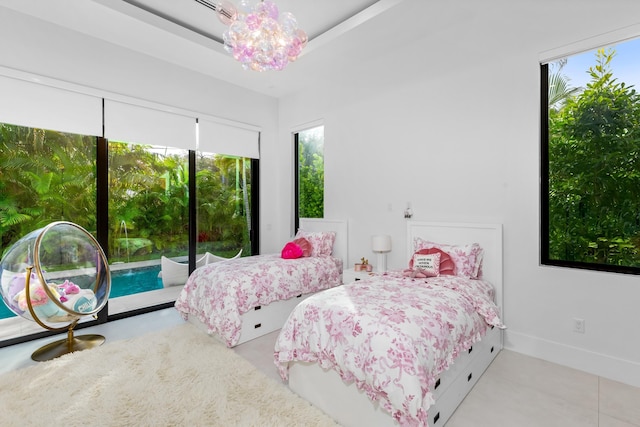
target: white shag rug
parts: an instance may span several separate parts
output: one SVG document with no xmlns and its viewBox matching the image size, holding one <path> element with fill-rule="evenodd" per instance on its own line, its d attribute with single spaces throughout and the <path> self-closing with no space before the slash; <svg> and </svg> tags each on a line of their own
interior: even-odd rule
<svg viewBox="0 0 640 427">
<path fill-rule="evenodd" d="M 284 385 L 265 375 L 243 358 L 187 322 L 171 329 L 123 341 L 107 342 L 100 347 L 70 354 L 0 376 L 0 426 L 22 425 L 71 426 L 277 426 L 337 426 L 334 422 L 321 411 L 293 393 Z"/>
</svg>

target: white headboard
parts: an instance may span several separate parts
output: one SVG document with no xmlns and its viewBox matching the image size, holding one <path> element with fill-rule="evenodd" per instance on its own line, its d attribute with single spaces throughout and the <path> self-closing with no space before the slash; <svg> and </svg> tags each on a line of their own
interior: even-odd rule
<svg viewBox="0 0 640 427">
<path fill-rule="evenodd" d="M 334 231 L 336 234 L 332 255 L 343 260 L 343 268 L 347 266 L 348 258 L 348 224 L 347 220 L 334 220 L 310 218 L 300 218 L 300 229 L 311 232 L 326 231 Z"/>
<path fill-rule="evenodd" d="M 483 273 L 483 279 L 488 281 L 494 285 L 496 293 L 496 303 L 502 311 L 503 297 L 503 253 L 502 224 L 464 223 L 444 223 L 407 220 L 407 260 L 414 254 L 414 237 L 420 237 L 424 239 L 445 244 L 461 245 L 474 243 L 478 243 L 484 250 L 484 254 L 482 267 Z"/>
</svg>

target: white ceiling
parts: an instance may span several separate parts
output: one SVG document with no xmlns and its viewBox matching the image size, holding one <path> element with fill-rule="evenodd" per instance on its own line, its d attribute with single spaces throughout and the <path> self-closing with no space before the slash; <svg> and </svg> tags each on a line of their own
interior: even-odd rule
<svg viewBox="0 0 640 427">
<path fill-rule="evenodd" d="M 273 0 L 280 12 L 291 12 L 308 35 L 311 40 L 368 8 L 379 1 L 377 0 L 322 0 Z M 223 33 L 226 28 L 217 18 L 216 13 L 212 10 L 194 0 L 123 0 L 130 4 L 210 38 L 221 42 Z M 216 4 L 217 0 L 204 0 L 210 4 Z M 237 6 L 238 1 L 230 1 Z"/>
<path fill-rule="evenodd" d="M 305 30 L 309 37 L 309 42 L 299 59 L 282 71 L 245 71 L 223 48 L 221 37 L 226 27 L 218 20 L 216 12 L 192 0 L 0 0 L 0 5 L 126 48 L 270 96 L 281 97 L 314 83 L 312 79 L 336 73 L 336 64 L 343 74 L 353 66 L 358 70 L 365 54 L 375 54 L 370 47 L 388 43 L 387 33 L 395 27 L 381 18 L 404 0 L 273 0 L 281 12 L 290 12 L 296 17 L 299 27 Z M 384 22 L 385 28 L 371 28 L 370 22 Z M 240 0 L 230 0 L 236 5 Z"/>
</svg>

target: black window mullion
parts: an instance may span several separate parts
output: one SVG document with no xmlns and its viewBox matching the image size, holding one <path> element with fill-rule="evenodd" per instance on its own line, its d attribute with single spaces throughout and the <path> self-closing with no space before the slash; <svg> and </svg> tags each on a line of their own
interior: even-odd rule
<svg viewBox="0 0 640 427">
<path fill-rule="evenodd" d="M 251 242 L 251 255 L 256 255 L 260 253 L 259 225 L 260 211 L 259 207 L 260 205 L 260 192 L 259 177 L 260 173 L 259 166 L 259 159 L 251 159 L 251 222 L 250 238 Z M 246 183 L 244 183 L 245 187 Z"/>
<path fill-rule="evenodd" d="M 294 233 L 296 233 L 299 227 L 300 220 L 299 215 L 300 210 L 299 207 L 299 168 L 300 168 L 299 161 L 299 133 L 296 132 L 294 135 L 294 211 Z"/>
<path fill-rule="evenodd" d="M 189 273 L 190 274 L 195 270 L 196 266 L 197 240 L 197 225 L 196 174 L 196 154 L 195 150 L 189 150 L 188 159 L 188 194 L 189 198 L 188 207 L 188 216 L 189 220 L 188 229 L 188 239 L 189 249 L 188 253 Z"/>
<path fill-rule="evenodd" d="M 549 68 L 548 64 L 541 64 L 540 71 L 541 105 L 540 105 L 541 135 L 541 142 L 540 147 L 541 151 L 540 158 L 541 159 L 540 186 L 541 195 L 540 202 L 540 211 L 541 225 L 540 230 L 541 234 L 540 255 L 540 262 L 545 263 L 549 262 L 549 234 L 550 230 L 549 215 L 549 110 L 548 84 L 549 74 Z"/>
<path fill-rule="evenodd" d="M 96 220 L 96 238 L 105 253 L 107 260 L 110 258 L 108 241 L 109 237 L 109 222 L 108 201 L 109 197 L 108 162 L 108 140 L 103 137 L 97 137 L 96 142 Z M 98 314 L 98 323 L 103 323 L 107 321 L 108 313 L 108 301 L 104 308 Z"/>
</svg>

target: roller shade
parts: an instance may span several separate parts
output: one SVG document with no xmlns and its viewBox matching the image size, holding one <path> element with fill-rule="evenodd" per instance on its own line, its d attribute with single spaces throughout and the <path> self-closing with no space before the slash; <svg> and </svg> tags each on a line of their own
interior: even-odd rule
<svg viewBox="0 0 640 427">
<path fill-rule="evenodd" d="M 196 119 L 194 118 L 154 109 L 105 99 L 104 111 L 105 129 L 105 137 L 111 140 L 163 146 L 194 150 L 196 146 Z"/>
<path fill-rule="evenodd" d="M 198 149 L 199 151 L 259 159 L 259 132 L 201 119 L 199 121 L 199 134 Z"/>
<path fill-rule="evenodd" d="M 8 77 L 0 76 L 0 122 L 28 127 L 45 129 L 78 134 L 102 136 L 102 98 L 78 93 L 45 85 Z"/>
</svg>

